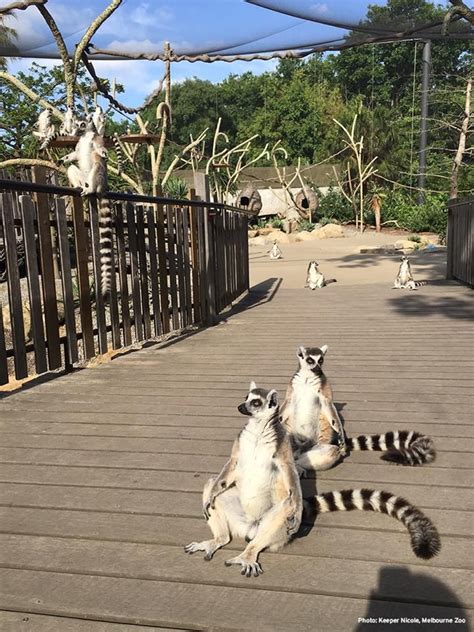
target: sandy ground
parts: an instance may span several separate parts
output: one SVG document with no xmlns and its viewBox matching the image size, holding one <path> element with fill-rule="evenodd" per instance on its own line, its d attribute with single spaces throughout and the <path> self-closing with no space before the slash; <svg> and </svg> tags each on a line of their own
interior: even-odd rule
<svg viewBox="0 0 474 632">
<path fill-rule="evenodd" d="M 397 273 L 402 251 L 398 254 L 361 254 L 360 249 L 366 247 L 376 247 L 395 243 L 398 239 L 406 238 L 406 234 L 388 232 L 384 233 L 367 232 L 362 235 L 348 228 L 345 238 L 334 238 L 279 245 L 284 255 L 282 260 L 271 261 L 266 253 L 271 246 L 250 246 L 250 274 L 251 287 L 271 277 L 282 278 L 282 287 L 290 289 L 303 287 L 305 283 L 306 271 L 309 261 L 315 259 L 326 278 L 336 278 L 337 282 L 349 285 L 378 283 L 383 282 L 391 285 Z M 409 255 L 415 280 L 444 280 L 446 276 L 446 252 L 444 248 L 435 252 L 415 251 Z"/>
</svg>

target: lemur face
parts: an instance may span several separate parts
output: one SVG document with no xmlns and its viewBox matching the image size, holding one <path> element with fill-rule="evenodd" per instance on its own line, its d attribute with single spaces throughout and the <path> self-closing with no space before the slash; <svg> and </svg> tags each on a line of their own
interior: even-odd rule
<svg viewBox="0 0 474 632">
<path fill-rule="evenodd" d="M 313 260 L 314 261 L 310 261 L 308 270 L 309 269 L 310 270 L 312 269 L 316 271 L 318 270 L 318 265 L 319 265 L 317 261 Z"/>
<path fill-rule="evenodd" d="M 407 256 L 405 255 L 401 257 L 401 262 L 408 262 L 409 260 Z"/>
<path fill-rule="evenodd" d="M 328 349 L 327 345 L 324 345 L 320 348 L 311 348 L 299 347 L 297 354 L 299 362 L 300 369 L 308 369 L 314 373 L 319 374 L 321 373 L 325 355 Z"/>
<path fill-rule="evenodd" d="M 251 382 L 248 395 L 245 401 L 237 407 L 241 414 L 258 418 L 268 418 L 268 416 L 273 414 L 278 406 L 278 393 L 273 389 L 269 391 L 265 389 L 257 388 L 255 382 Z"/>
</svg>

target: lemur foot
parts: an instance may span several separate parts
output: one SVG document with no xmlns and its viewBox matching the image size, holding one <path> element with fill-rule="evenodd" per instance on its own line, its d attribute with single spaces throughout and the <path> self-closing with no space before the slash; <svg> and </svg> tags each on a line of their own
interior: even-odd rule
<svg viewBox="0 0 474 632">
<path fill-rule="evenodd" d="M 248 577 L 252 576 L 257 577 L 261 574 L 263 574 L 263 570 L 260 564 L 255 560 L 251 561 L 243 557 L 243 554 L 238 556 L 230 559 L 225 562 L 225 566 L 237 565 L 241 565 L 241 575 Z"/>
<path fill-rule="evenodd" d="M 296 469 L 299 477 L 302 478 L 306 478 L 308 473 L 308 470 L 299 464 L 297 463 L 295 463 Z"/>
<path fill-rule="evenodd" d="M 208 541 L 196 542 L 192 542 L 184 547 L 184 551 L 189 554 L 193 554 L 201 551 L 205 552 L 204 561 L 210 561 L 215 553 L 219 547 L 214 540 L 206 540 Z"/>
</svg>

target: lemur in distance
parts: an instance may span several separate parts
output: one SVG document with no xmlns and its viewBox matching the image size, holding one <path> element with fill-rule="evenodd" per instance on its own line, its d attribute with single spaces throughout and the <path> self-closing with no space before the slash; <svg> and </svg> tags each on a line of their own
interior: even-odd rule
<svg viewBox="0 0 474 632">
<path fill-rule="evenodd" d="M 392 289 L 404 289 L 415 290 L 419 287 L 427 285 L 427 281 L 414 281 L 413 276 L 411 271 L 411 267 L 410 262 L 408 257 L 404 255 L 401 259 L 401 262 L 397 276 L 395 279 Z"/>
<path fill-rule="evenodd" d="M 307 270 L 307 276 L 306 281 L 305 288 L 308 287 L 312 290 L 319 289 L 326 286 L 331 283 L 337 282 L 337 279 L 325 279 L 324 275 L 319 271 L 319 264 L 314 260 L 309 262 Z"/>
<path fill-rule="evenodd" d="M 275 260 L 283 258 L 283 254 L 276 240 L 275 240 L 271 249 L 269 251 L 268 250 L 270 259 Z"/>
<path fill-rule="evenodd" d="M 308 470 L 320 471 L 330 468 L 349 452 L 363 450 L 384 452 L 382 459 L 405 465 L 419 465 L 434 461 L 436 453 L 431 438 L 414 431 L 397 431 L 374 435 L 362 435 L 356 438 L 347 438 L 341 421 L 334 406 L 332 390 L 322 368 L 328 347 L 324 345 L 320 348 L 310 348 L 300 347 L 297 352 L 299 367 L 291 380 L 282 409 L 282 421 L 291 437 L 298 471 L 303 475 Z"/>
<path fill-rule="evenodd" d="M 218 476 L 211 477 L 205 485 L 203 493 L 203 513 L 213 534 L 213 539 L 199 542 L 192 542 L 185 546 L 186 553 L 205 552 L 204 559 L 210 561 L 216 551 L 229 543 L 233 536 L 245 538 L 249 544 L 242 553 L 226 562 L 226 566 L 237 565 L 241 567 L 241 574 L 250 577 L 264 573 L 259 561 L 259 554 L 265 549 L 276 551 L 284 547 L 298 532 L 303 516 L 302 494 L 289 437 L 280 421 L 278 396 L 275 390 L 259 389 L 253 381 L 246 399 L 238 408 L 239 412 L 251 417 L 234 442 L 230 458 Z M 357 510 L 385 513 L 402 522 L 410 533 L 412 550 L 420 558 L 429 559 L 439 552 L 441 544 L 436 528 L 424 514 L 405 500 L 387 492 L 362 489 L 329 492 L 313 497 L 314 509 L 317 513 Z"/>
<path fill-rule="evenodd" d="M 81 188 L 83 196 L 94 195 L 98 197 L 99 217 L 99 225 L 101 276 L 101 292 L 105 299 L 109 296 L 112 274 L 112 220 L 110 204 L 103 196 L 107 190 L 107 151 L 104 144 L 104 137 L 97 132 L 93 119 L 89 116 L 83 133 L 79 138 L 74 151 L 62 158 L 64 163 L 76 161 L 78 165 L 69 165 L 67 172 L 71 186 Z"/>
</svg>

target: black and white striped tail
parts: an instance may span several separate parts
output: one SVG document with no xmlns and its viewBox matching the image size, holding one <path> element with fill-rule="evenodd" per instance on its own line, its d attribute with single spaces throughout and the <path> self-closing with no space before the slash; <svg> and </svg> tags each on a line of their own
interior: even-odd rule
<svg viewBox="0 0 474 632">
<path fill-rule="evenodd" d="M 112 138 L 117 159 L 117 168 L 119 174 L 123 172 L 124 162 L 125 162 L 123 150 L 122 148 L 117 134 L 115 133 Z"/>
<path fill-rule="evenodd" d="M 333 278 L 331 279 L 329 279 L 325 280 L 325 285 L 327 285 L 331 283 L 336 283 L 337 281 L 337 279 Z"/>
<path fill-rule="evenodd" d="M 351 438 L 347 439 L 347 447 L 349 451 L 381 451 L 385 453 L 381 458 L 385 460 L 394 462 L 405 465 L 419 465 L 434 462 L 436 455 L 432 439 L 420 433 L 412 431 L 396 431 L 375 435 L 362 435 L 355 438 Z"/>
<path fill-rule="evenodd" d="M 101 293 L 105 301 L 109 298 L 111 287 L 113 260 L 112 251 L 113 247 L 112 236 L 112 218 L 111 209 L 108 201 L 104 199 L 100 199 L 99 206 L 99 245 L 100 255 L 101 277 Z"/>
<path fill-rule="evenodd" d="M 429 283 L 426 281 L 414 281 L 413 284 L 414 282 L 415 287 L 419 287 L 427 285 Z"/>
<path fill-rule="evenodd" d="M 440 538 L 436 528 L 428 517 L 406 500 L 387 492 L 368 489 L 356 489 L 329 492 L 315 496 L 315 509 L 317 513 L 358 510 L 365 511 L 372 511 L 386 514 L 402 522 L 406 527 L 410 535 L 412 549 L 416 556 L 425 559 L 430 559 L 439 553 L 441 546 Z"/>
<path fill-rule="evenodd" d="M 47 135 L 49 136 L 44 137 L 40 145 L 40 150 L 45 150 L 49 148 L 52 142 L 54 142 L 58 137 L 60 134 L 56 131 L 51 134 Z"/>
</svg>

